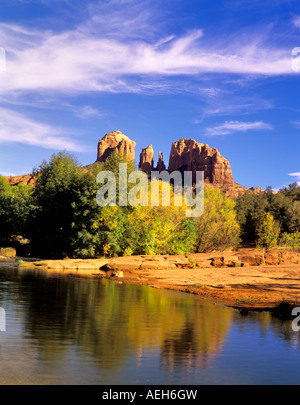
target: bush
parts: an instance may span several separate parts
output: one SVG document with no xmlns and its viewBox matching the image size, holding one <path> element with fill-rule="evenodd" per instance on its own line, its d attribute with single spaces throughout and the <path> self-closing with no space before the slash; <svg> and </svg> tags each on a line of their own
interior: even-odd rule
<svg viewBox="0 0 300 405">
<path fill-rule="evenodd" d="M 260 245 L 267 249 L 267 250 L 277 245 L 278 238 L 280 233 L 280 228 L 279 224 L 275 221 L 273 217 L 270 213 L 266 213 L 262 218 L 262 222 L 258 230 L 258 234 L 259 238 L 258 241 L 259 245 Z"/>
<path fill-rule="evenodd" d="M 279 241 L 279 245 L 282 246 L 294 249 L 299 249 L 300 247 L 300 232 L 288 233 L 286 233 L 286 232 L 282 234 Z"/>
</svg>

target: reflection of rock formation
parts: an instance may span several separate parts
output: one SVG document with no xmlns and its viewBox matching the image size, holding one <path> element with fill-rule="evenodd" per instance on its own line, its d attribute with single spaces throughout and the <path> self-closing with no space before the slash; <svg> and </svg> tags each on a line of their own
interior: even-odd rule
<svg viewBox="0 0 300 405">
<path fill-rule="evenodd" d="M 136 143 L 130 139 L 120 131 L 115 131 L 106 134 L 98 143 L 97 161 L 101 162 L 105 161 L 112 152 L 116 152 L 117 154 L 124 155 L 129 160 L 134 160 L 135 156 L 134 150 Z"/>
</svg>

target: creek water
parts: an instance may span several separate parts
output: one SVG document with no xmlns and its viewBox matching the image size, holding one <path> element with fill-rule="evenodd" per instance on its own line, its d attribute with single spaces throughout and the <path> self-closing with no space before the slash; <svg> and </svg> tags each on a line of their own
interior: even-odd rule
<svg viewBox="0 0 300 405">
<path fill-rule="evenodd" d="M 300 333 L 292 330 L 291 321 L 282 321 L 267 313 L 249 313 L 245 316 L 235 309 L 205 301 L 195 296 L 105 280 L 88 277 L 9 267 L 2 264 L 0 268 L 0 306 L 5 310 L 5 331 L 0 331 L 0 384 L 40 384 L 44 385 L 59 384 L 97 384 L 101 385 L 120 384 L 181 384 L 300 384 Z"/>
</svg>

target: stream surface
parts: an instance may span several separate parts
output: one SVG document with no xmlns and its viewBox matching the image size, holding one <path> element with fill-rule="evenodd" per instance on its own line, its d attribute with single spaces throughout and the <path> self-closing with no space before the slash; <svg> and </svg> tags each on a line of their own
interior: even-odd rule
<svg viewBox="0 0 300 405">
<path fill-rule="evenodd" d="M 0 384 L 37 384 L 46 385 L 55 384 L 132 385 L 147 384 L 151 385 L 252 384 L 300 384 L 300 332 L 292 331 L 292 321 L 282 321 L 267 313 L 251 313 L 244 315 L 234 309 L 204 301 L 196 296 L 133 285 L 94 278 L 9 267 L 2 264 L 0 268 L 0 306 L 5 317 L 5 331 L 0 331 Z"/>
</svg>

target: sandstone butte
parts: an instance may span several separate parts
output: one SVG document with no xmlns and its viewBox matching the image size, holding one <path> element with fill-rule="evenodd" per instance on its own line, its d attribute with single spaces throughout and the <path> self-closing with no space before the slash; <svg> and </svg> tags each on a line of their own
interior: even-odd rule
<svg viewBox="0 0 300 405">
<path fill-rule="evenodd" d="M 249 189 L 237 184 L 233 179 L 231 167 L 229 161 L 222 156 L 217 149 L 191 139 L 182 138 L 178 141 L 172 143 L 168 165 L 168 169 L 164 162 L 162 153 L 158 152 L 158 159 L 156 167 L 154 164 L 154 153 L 152 145 L 143 148 L 140 154 L 138 167 L 144 172 L 149 173 L 153 170 L 161 171 L 166 170 L 170 172 L 177 170 L 181 172 L 188 171 L 192 171 L 195 176 L 195 171 L 203 171 L 204 175 L 205 183 L 218 188 L 228 196 L 235 197 L 249 190 L 253 192 L 258 192 L 256 187 Z M 126 156 L 128 160 L 135 161 L 135 149 L 136 143 L 120 131 L 114 131 L 108 133 L 98 142 L 96 163 L 104 162 L 112 152 Z M 11 185 L 24 184 L 35 186 L 36 177 L 31 174 L 27 174 L 29 175 L 5 177 Z"/>
<path fill-rule="evenodd" d="M 130 139 L 120 131 L 115 131 L 106 134 L 98 143 L 97 160 L 99 162 L 104 162 L 110 154 L 114 151 L 118 154 L 126 156 L 128 160 L 135 160 L 135 153 L 134 149 L 136 145 L 136 143 Z"/>
</svg>

